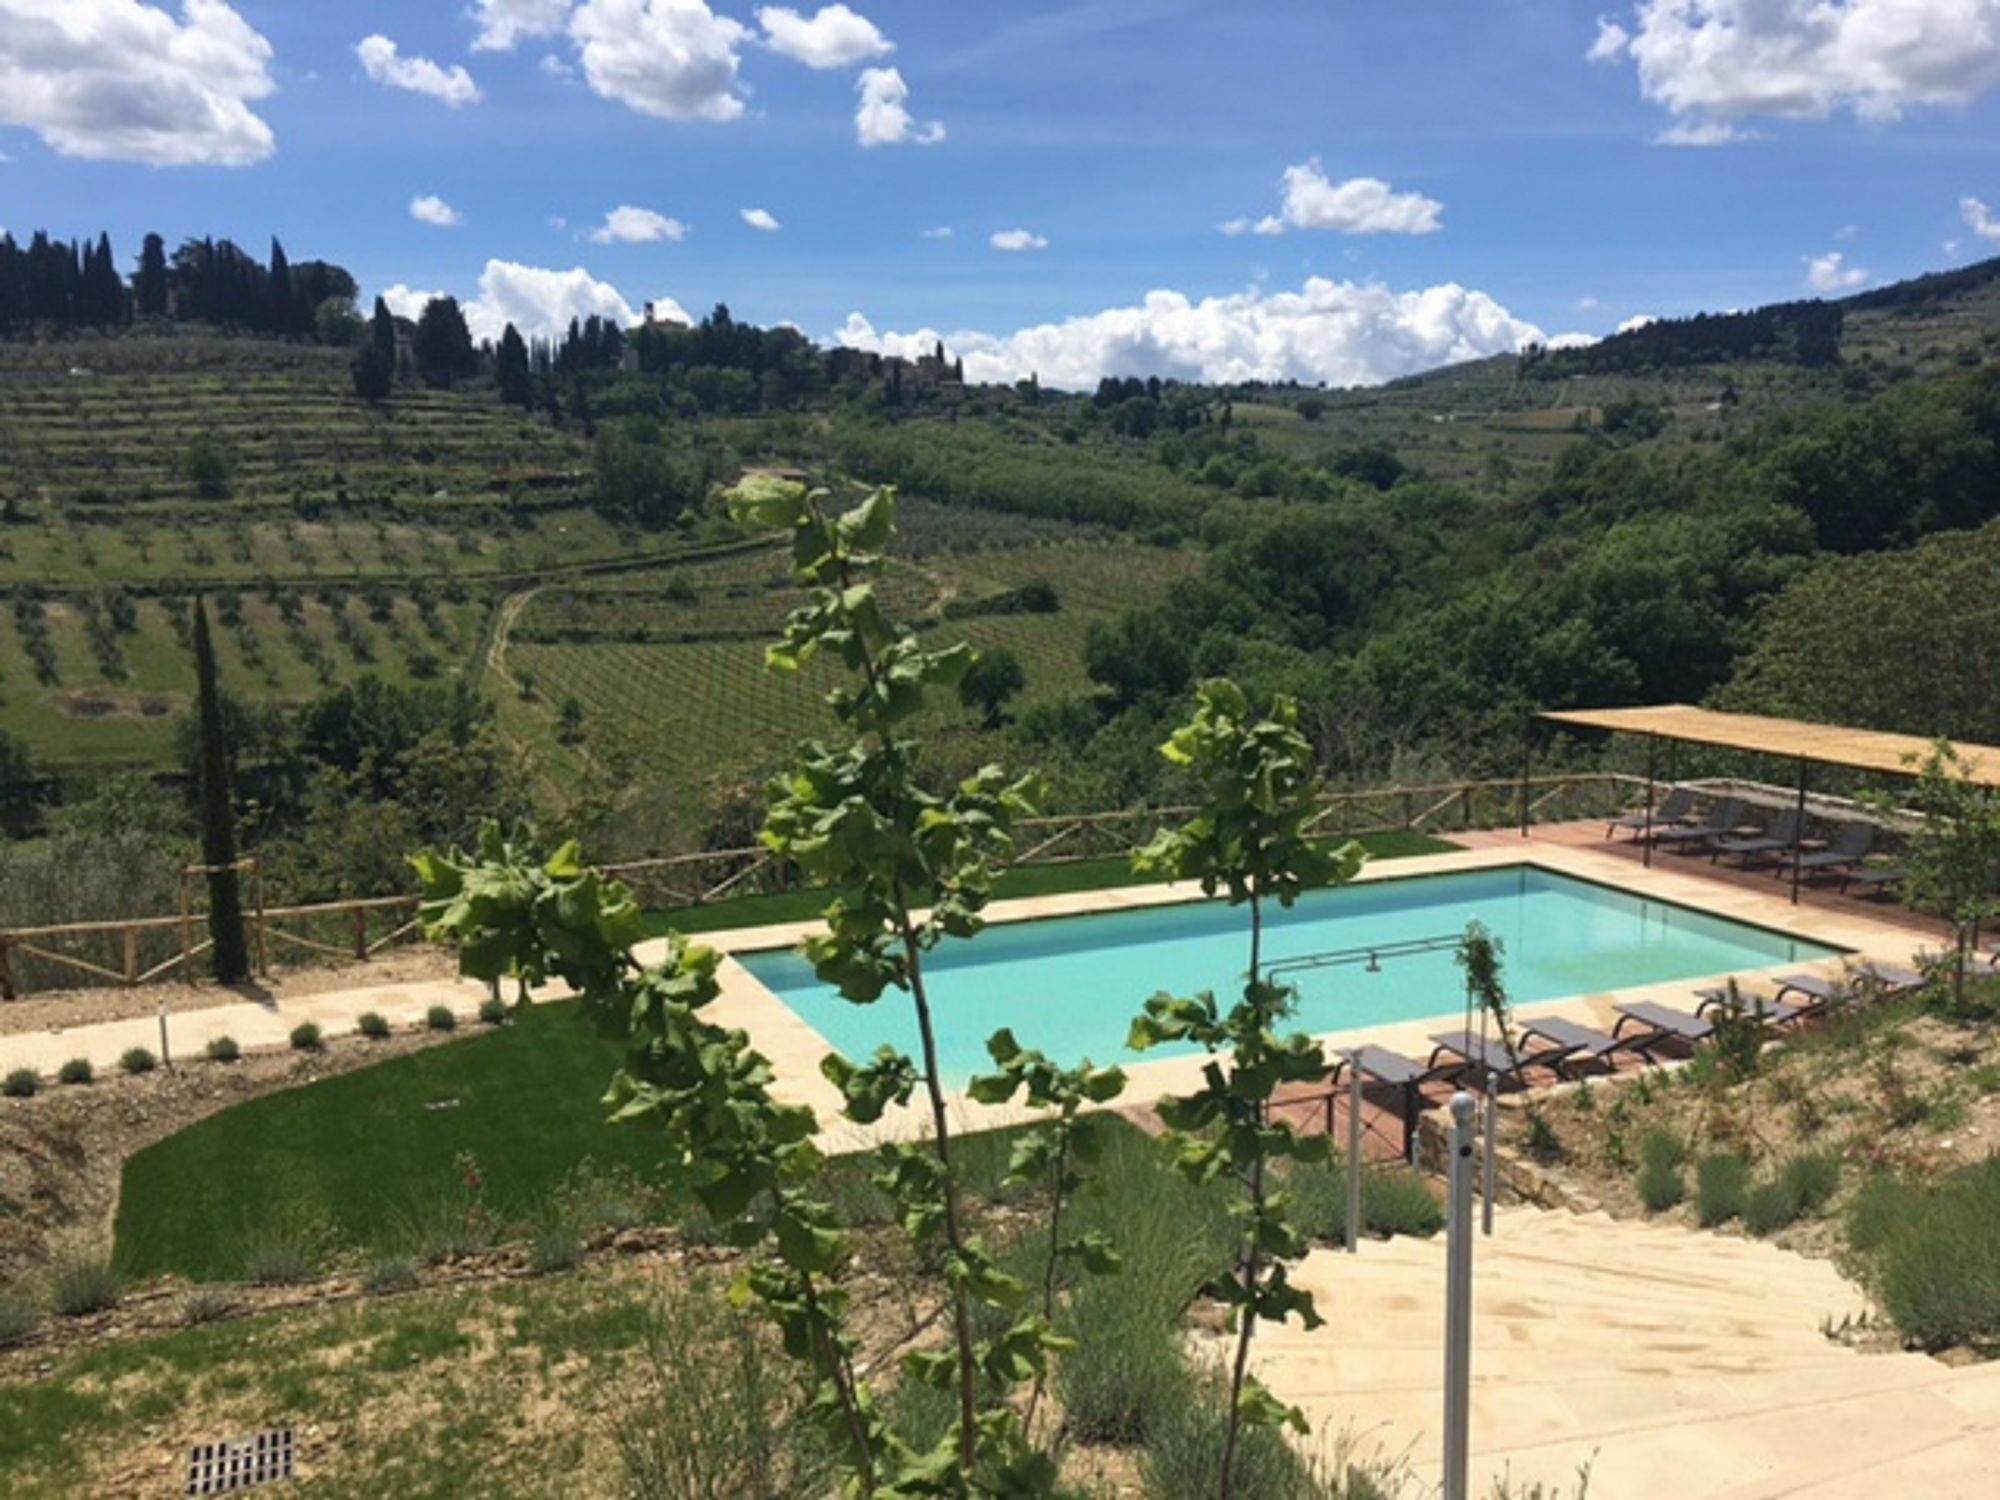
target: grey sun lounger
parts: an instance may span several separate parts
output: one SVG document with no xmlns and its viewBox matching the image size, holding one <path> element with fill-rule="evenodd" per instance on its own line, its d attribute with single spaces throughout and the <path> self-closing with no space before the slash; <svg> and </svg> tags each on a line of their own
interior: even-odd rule
<svg viewBox="0 0 2000 1500">
<path fill-rule="evenodd" d="M 1730 798 L 1719 802 L 1701 823 L 1681 827 L 1657 830 L 1652 836 L 1654 842 L 1669 848 L 1696 848 L 1713 840 L 1726 836 L 1742 821 L 1746 805 L 1739 799 Z"/>
<path fill-rule="evenodd" d="M 1843 824 L 1827 848 L 1819 851 L 1803 852 L 1796 858 L 1796 866 L 1802 876 L 1828 872 L 1834 873 L 1861 866 L 1872 851 L 1879 832 L 1874 824 L 1863 822 L 1848 822 Z M 1780 874 L 1790 870 L 1793 861 L 1780 861 Z"/>
<path fill-rule="evenodd" d="M 1736 1001 L 1746 1018 L 1761 1015 L 1766 1025 L 1776 1028 L 1814 1017 L 1832 1002 L 1832 994 L 1823 997 L 1816 994 L 1807 1002 L 1795 1002 L 1783 1000 L 1787 988 L 1781 987 L 1776 996 L 1770 998 L 1737 990 Z M 1695 1015 L 1713 1020 L 1713 1013 L 1725 1012 L 1730 1004 L 1730 991 L 1726 985 L 1696 989 L 1697 1005 Z M 1797 993 L 1812 993 L 1799 989 Z"/>
<path fill-rule="evenodd" d="M 1511 1055 L 1504 1043 L 1463 1029 L 1430 1035 L 1434 1046 L 1429 1065 L 1436 1070 L 1441 1056 L 1453 1056 L 1463 1060 L 1459 1073 L 1476 1073 L 1526 1086 L 1525 1071 L 1535 1067 L 1546 1067 L 1560 1075 L 1564 1060 L 1575 1049 L 1567 1044 L 1545 1042 L 1541 1047 L 1518 1046 Z"/>
<path fill-rule="evenodd" d="M 1614 1056 L 1618 1051 L 1630 1051 L 1643 1055 L 1637 1040 L 1630 1038 L 1619 1038 L 1590 1026 L 1561 1018 L 1551 1017 L 1523 1020 L 1520 1024 L 1523 1037 L 1539 1037 L 1551 1043 L 1568 1048 L 1567 1054 L 1553 1065 L 1569 1076 L 1574 1076 L 1580 1063 L 1595 1062 L 1609 1068 L 1615 1067 Z"/>
<path fill-rule="evenodd" d="M 1695 795 L 1691 789 L 1676 786 L 1670 789 L 1660 804 L 1649 814 L 1643 811 L 1611 820 L 1607 825 L 1605 837 L 1610 839 L 1619 829 L 1634 830 L 1635 838 L 1643 840 L 1655 829 L 1665 826 L 1677 826 L 1685 822 L 1693 812 Z"/>
<path fill-rule="evenodd" d="M 1897 965 L 1879 965 L 1865 961 L 1854 966 L 1848 974 L 1836 979 L 1809 973 L 1799 973 L 1780 977 L 1777 994 L 1781 997 L 1790 992 L 1804 994 L 1829 1004 L 1841 993 L 1858 985 L 1873 987 L 1890 996 L 1921 988 L 1927 981 L 1921 971 Z"/>
<path fill-rule="evenodd" d="M 1713 1038 L 1718 1018 L 1712 1015 L 1692 1014 L 1652 1002 L 1632 1002 L 1615 1006 L 1620 1016 L 1613 1030 L 1613 1036 L 1623 1038 L 1627 1024 L 1648 1028 L 1646 1035 L 1629 1038 L 1636 1050 L 1650 1061 L 1653 1047 L 1668 1041 L 1676 1041 L 1692 1047 Z M 1801 1007 L 1766 1004 L 1763 1017 L 1767 1026 L 1775 1027 L 1796 1018 Z"/>
<path fill-rule="evenodd" d="M 1905 867 L 1865 867 L 1853 868 L 1842 872 L 1839 890 L 1844 894 L 1850 885 L 1859 885 L 1866 893 L 1887 894 L 1907 879 L 1908 873 Z"/>
<path fill-rule="evenodd" d="M 1716 839 L 1709 848 L 1712 863 L 1725 856 L 1737 857 L 1745 867 L 1769 857 L 1781 855 L 1793 849 L 1802 830 L 1802 820 L 1796 810 L 1788 809 L 1779 814 L 1767 827 L 1763 834 L 1750 837 L 1726 837 Z"/>
<path fill-rule="evenodd" d="M 1402 1149 L 1404 1158 L 1409 1159 L 1421 1103 L 1421 1089 L 1427 1083 L 1455 1078 L 1463 1070 L 1464 1064 L 1428 1068 L 1401 1054 L 1371 1043 L 1354 1049 L 1352 1056 L 1342 1055 L 1334 1064 L 1328 1075 L 1329 1088 L 1337 1088 L 1351 1061 L 1365 1083 L 1396 1089 L 1401 1103 L 1404 1134 Z"/>
</svg>

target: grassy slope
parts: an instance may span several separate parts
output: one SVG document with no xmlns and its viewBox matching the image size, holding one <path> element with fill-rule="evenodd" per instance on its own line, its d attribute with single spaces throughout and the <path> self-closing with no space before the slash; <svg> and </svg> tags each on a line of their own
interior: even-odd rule
<svg viewBox="0 0 2000 1500">
<path fill-rule="evenodd" d="M 643 1132 L 607 1128 L 598 1100 L 618 1060 L 618 1047 L 590 1031 L 573 1005 L 538 1006 L 501 1030 L 247 1104 L 204 1121 L 136 1155 L 126 1167 L 115 1241 L 120 1267 L 137 1277 L 174 1271 L 201 1279 L 239 1273 L 245 1247 L 273 1227 L 318 1222 L 358 1249 L 392 1244 L 459 1190 L 454 1161 L 461 1151 L 475 1154 L 495 1208 L 510 1218 L 534 1213 L 584 1158 L 650 1172 L 660 1161 L 652 1138 Z M 715 905 L 671 920 L 682 931 L 804 918 L 818 907 L 811 892 Z M 1122 860 L 1020 871 L 1009 877 L 1002 894 L 1020 895 L 1130 883 Z M 1377 859 L 1448 848 L 1418 835 L 1367 840 Z"/>
</svg>

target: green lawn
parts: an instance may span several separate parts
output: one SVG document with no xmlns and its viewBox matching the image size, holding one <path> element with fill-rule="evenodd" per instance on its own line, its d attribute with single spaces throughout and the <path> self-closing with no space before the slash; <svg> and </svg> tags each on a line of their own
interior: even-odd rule
<svg viewBox="0 0 2000 1500">
<path fill-rule="evenodd" d="M 660 1161 L 651 1135 L 607 1126 L 599 1100 L 619 1057 L 618 1046 L 597 1036 L 572 1004 L 536 1007 L 503 1029 L 248 1103 L 207 1119 L 135 1155 L 126 1165 L 116 1229 L 116 1257 L 121 1270 L 135 1278 L 172 1272 L 200 1279 L 233 1278 L 271 1237 L 316 1233 L 325 1251 L 370 1252 L 418 1239 L 462 1198 L 461 1152 L 475 1156 L 489 1206 L 504 1221 L 532 1220 L 584 1160 L 654 1176 Z M 655 926 L 694 931 L 808 917 L 822 900 L 813 892 L 750 898 L 657 918 Z M 1043 894 L 1131 883 L 1133 877 L 1122 859 L 1014 871 L 1001 884 L 1005 895 Z M 1420 835 L 1387 835 L 1366 839 L 1377 859 L 1427 853 L 1451 847 Z"/>
</svg>

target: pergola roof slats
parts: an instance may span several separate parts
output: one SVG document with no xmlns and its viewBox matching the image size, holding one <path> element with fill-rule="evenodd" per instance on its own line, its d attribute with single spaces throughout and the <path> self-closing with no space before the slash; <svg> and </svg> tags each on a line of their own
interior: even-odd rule
<svg viewBox="0 0 2000 1500">
<path fill-rule="evenodd" d="M 1548 722 L 1597 730 L 1640 734 L 1727 749 L 1811 761 L 1867 771 L 1907 776 L 1915 774 L 1936 743 L 1921 737 L 1756 715 L 1719 712 L 1689 705 L 1673 704 L 1656 706 L 1543 712 L 1538 716 Z M 2000 747 L 1953 742 L 1968 778 L 1990 787 L 2000 787 Z"/>
</svg>

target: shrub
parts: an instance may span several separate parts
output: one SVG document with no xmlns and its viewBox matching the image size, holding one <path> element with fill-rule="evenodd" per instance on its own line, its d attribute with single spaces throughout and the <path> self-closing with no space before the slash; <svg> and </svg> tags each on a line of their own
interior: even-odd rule
<svg viewBox="0 0 2000 1500">
<path fill-rule="evenodd" d="M 433 1005 L 426 1011 L 425 1024 L 428 1030 L 440 1032 L 449 1032 L 454 1031 L 457 1023 L 455 1014 L 449 1007 L 442 1005 Z"/>
<path fill-rule="evenodd" d="M 94 1068 L 88 1058 L 71 1058 L 61 1065 L 57 1075 L 59 1083 L 66 1085 L 86 1085 L 92 1082 L 94 1077 Z"/>
<path fill-rule="evenodd" d="M 320 1272 L 324 1259 L 326 1229 L 311 1214 L 295 1210 L 277 1214 L 245 1243 L 240 1261 L 243 1279 L 261 1286 L 291 1286 L 313 1280 Z"/>
<path fill-rule="evenodd" d="M 1145 1493 L 1152 1500 L 1207 1500 L 1216 1494 L 1227 1427 L 1228 1389 L 1218 1380 L 1197 1380 L 1181 1372 L 1185 1395 L 1161 1412 L 1140 1459 Z M 1327 1492 L 1312 1483 L 1305 1468 L 1278 1428 L 1262 1426 L 1243 1429 L 1236 1454 L 1234 1494 L 1281 1500 L 1306 1500 Z"/>
<path fill-rule="evenodd" d="M 478 1018 L 482 1023 L 493 1026 L 504 1025 L 508 1018 L 509 1009 L 505 1002 L 497 997 L 490 997 L 481 1003 L 478 1012 Z"/>
<path fill-rule="evenodd" d="M 388 1021 L 379 1013 L 371 1011 L 362 1014 L 357 1021 L 357 1030 L 362 1036 L 376 1040 L 387 1039 L 391 1034 L 391 1027 Z"/>
<path fill-rule="evenodd" d="M 180 1301 L 181 1322 L 187 1327 L 199 1326 L 219 1321 L 228 1314 L 234 1304 L 228 1289 L 218 1286 L 199 1285 L 188 1288 L 182 1295 Z"/>
<path fill-rule="evenodd" d="M 304 1022 L 294 1028 L 290 1033 L 289 1042 L 292 1049 L 302 1051 L 318 1051 L 323 1049 L 323 1037 L 321 1029 L 316 1023 Z"/>
<path fill-rule="evenodd" d="M 1934 1190 L 1924 1191 L 1898 1184 L 1864 1188 L 1850 1217 L 1850 1245 L 1868 1250 L 1861 1258 L 1863 1273 L 1886 1313 L 1907 1337 L 1929 1348 L 2000 1338 L 2000 1238 L 1992 1228 L 2000 1219 L 2000 1155 L 1947 1175 Z"/>
<path fill-rule="evenodd" d="M 115 1306 L 120 1292 L 119 1278 L 108 1256 L 100 1251 L 72 1251 L 61 1253 L 53 1263 L 50 1273 L 50 1300 L 56 1311 L 64 1317 L 81 1317 Z"/>
<path fill-rule="evenodd" d="M 1525 1148 L 1530 1157 L 1543 1164 L 1550 1164 L 1561 1160 L 1566 1153 L 1557 1134 L 1542 1108 L 1532 1107 L 1527 1114 L 1527 1132 Z"/>
<path fill-rule="evenodd" d="M 0 1295 L 0 1350 L 25 1342 L 34 1333 L 39 1324 L 39 1317 L 33 1305 L 26 1299 L 12 1294 Z"/>
<path fill-rule="evenodd" d="M 1682 1171 L 1678 1165 L 1670 1164 L 1661 1158 L 1645 1161 L 1637 1176 L 1637 1189 L 1641 1200 L 1648 1212 L 1657 1213 L 1673 1208 L 1683 1200 L 1685 1189 Z"/>
<path fill-rule="evenodd" d="M 232 1063 L 238 1060 L 241 1054 L 239 1045 L 231 1036 L 223 1035 L 211 1039 L 207 1044 L 205 1050 L 206 1055 L 210 1060 L 220 1063 Z"/>
<path fill-rule="evenodd" d="M 1741 1154 L 1724 1152 L 1708 1155 L 1698 1161 L 1696 1175 L 1696 1204 L 1698 1220 L 1705 1228 L 1721 1224 L 1741 1216 L 1750 1188 L 1750 1164 Z"/>
<path fill-rule="evenodd" d="M 1662 1170 L 1677 1170 L 1685 1164 L 1687 1157 L 1687 1141 L 1679 1133 L 1663 1127 L 1651 1127 L 1641 1137 L 1639 1154 L 1641 1165 Z"/>
<path fill-rule="evenodd" d="M 127 1074 L 136 1076 L 149 1073 L 155 1069 L 157 1060 L 152 1052 L 143 1047 L 133 1047 L 121 1055 L 118 1066 Z"/>
<path fill-rule="evenodd" d="M 416 1263 L 410 1255 L 398 1253 L 385 1253 L 369 1260 L 361 1272 L 361 1282 L 365 1291 L 375 1294 L 404 1290 L 415 1285 L 417 1280 Z"/>
<path fill-rule="evenodd" d="M 1830 1153 L 1811 1153 L 1794 1157 L 1783 1168 L 1780 1178 L 1802 1214 L 1818 1213 L 1830 1202 L 1839 1185 L 1840 1165 L 1838 1157 Z"/>
<path fill-rule="evenodd" d="M 1443 1208 L 1422 1177 L 1405 1167 L 1372 1167 L 1365 1169 L 1362 1180 L 1362 1233 L 1386 1238 L 1401 1235 L 1425 1237 L 1439 1232 L 1444 1226 Z M 1323 1163 L 1295 1166 L 1287 1178 L 1287 1188 L 1293 1196 L 1296 1223 L 1310 1236 L 1332 1241 L 1345 1239 L 1347 1181 L 1345 1161 L 1336 1156 Z"/>
<path fill-rule="evenodd" d="M 41 1077 L 37 1070 L 27 1067 L 10 1070 L 0 1082 L 0 1093 L 11 1098 L 31 1098 L 40 1091 Z"/>
<path fill-rule="evenodd" d="M 1795 1222 L 1799 1215 L 1799 1204 L 1789 1185 L 1780 1177 L 1759 1184 L 1750 1193 L 1745 1202 L 1742 1215 L 1744 1224 L 1754 1235 L 1766 1236 Z"/>
<path fill-rule="evenodd" d="M 583 1252 L 582 1240 L 576 1229 L 561 1221 L 551 1221 L 538 1227 L 530 1243 L 530 1267 L 537 1275 L 571 1269 L 581 1261 Z"/>
</svg>

